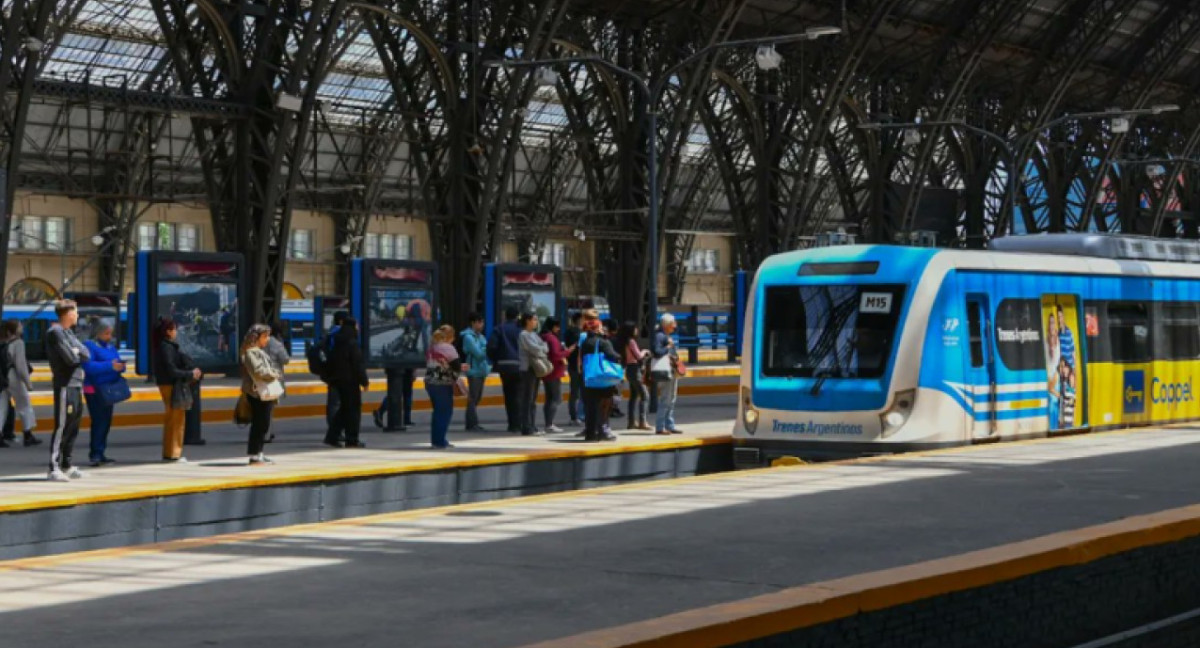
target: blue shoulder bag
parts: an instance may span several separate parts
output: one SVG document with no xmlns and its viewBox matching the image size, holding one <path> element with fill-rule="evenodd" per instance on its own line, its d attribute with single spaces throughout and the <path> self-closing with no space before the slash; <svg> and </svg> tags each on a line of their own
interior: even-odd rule
<svg viewBox="0 0 1200 648">
<path fill-rule="evenodd" d="M 623 368 L 619 364 L 609 361 L 600 351 L 599 341 L 597 341 L 596 349 L 593 353 L 585 355 L 583 365 L 584 383 L 586 388 L 604 388 L 617 386 L 623 380 L 624 374 Z"/>
</svg>

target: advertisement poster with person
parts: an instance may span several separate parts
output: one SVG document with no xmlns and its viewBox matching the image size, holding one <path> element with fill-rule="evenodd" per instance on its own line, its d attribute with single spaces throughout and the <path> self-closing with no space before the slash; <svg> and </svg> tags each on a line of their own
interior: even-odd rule
<svg viewBox="0 0 1200 648">
<path fill-rule="evenodd" d="M 1076 301 L 1073 296 L 1044 296 L 1042 300 L 1042 319 L 1044 323 L 1044 353 L 1046 362 L 1049 429 L 1053 431 L 1077 428 L 1083 425 L 1082 391 L 1079 316 Z"/>
</svg>

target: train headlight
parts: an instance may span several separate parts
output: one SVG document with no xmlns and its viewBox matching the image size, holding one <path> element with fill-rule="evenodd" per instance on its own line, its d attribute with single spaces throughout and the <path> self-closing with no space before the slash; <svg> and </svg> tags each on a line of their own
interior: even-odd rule
<svg viewBox="0 0 1200 648">
<path fill-rule="evenodd" d="M 891 407 L 881 415 L 881 422 L 882 436 L 887 437 L 899 430 L 907 421 L 915 403 L 916 390 L 907 390 L 894 393 Z"/>
<path fill-rule="evenodd" d="M 751 402 L 751 391 L 749 387 L 741 387 L 741 404 L 743 423 L 747 433 L 753 435 L 756 431 L 759 420 L 759 414 L 753 406 Z"/>
</svg>

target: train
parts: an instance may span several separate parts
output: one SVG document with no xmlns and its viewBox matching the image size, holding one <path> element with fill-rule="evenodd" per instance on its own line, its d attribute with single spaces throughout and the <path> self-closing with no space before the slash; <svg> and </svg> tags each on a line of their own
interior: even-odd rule
<svg viewBox="0 0 1200 648">
<path fill-rule="evenodd" d="M 748 300 L 734 435 L 734 462 L 739 468 L 769 465 L 781 457 L 813 459 L 892 453 L 1114 428 L 1171 423 L 1200 418 L 1200 405 L 1193 377 L 1200 368 L 1200 242 L 1083 233 L 1016 236 L 995 239 L 988 250 L 960 250 L 874 245 L 835 246 L 784 253 L 768 258 L 757 271 Z"/>
</svg>

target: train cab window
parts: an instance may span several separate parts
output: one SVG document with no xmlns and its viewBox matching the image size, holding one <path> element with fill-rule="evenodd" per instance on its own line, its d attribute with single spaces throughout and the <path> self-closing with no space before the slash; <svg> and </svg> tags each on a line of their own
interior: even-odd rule
<svg viewBox="0 0 1200 648">
<path fill-rule="evenodd" d="M 849 378 L 877 378 L 883 375 L 893 350 L 904 293 L 903 286 L 808 285 L 804 286 L 774 286 L 766 288 L 762 321 L 762 375 L 769 376 Z"/>
<path fill-rule="evenodd" d="M 1162 303 L 1162 313 L 1157 341 L 1160 346 L 1157 357 L 1169 360 L 1191 360 L 1200 359 L 1200 325 L 1197 318 L 1197 305 L 1192 303 Z"/>
<path fill-rule="evenodd" d="M 984 363 L 983 338 L 983 321 L 982 304 L 976 300 L 967 300 L 967 312 L 969 343 L 969 348 L 971 367 L 975 368 L 982 367 Z"/>
<path fill-rule="evenodd" d="M 1147 304 L 1139 302 L 1110 302 L 1107 306 L 1107 315 L 1111 361 L 1119 363 L 1132 363 L 1149 362 L 1151 358 L 1149 319 L 1149 310 Z"/>
<path fill-rule="evenodd" d="M 1005 366 L 1011 371 L 1045 370 L 1045 351 L 1042 344 L 1041 303 L 1039 299 L 1005 299 L 998 304 L 995 319 L 996 353 Z"/>
</svg>

